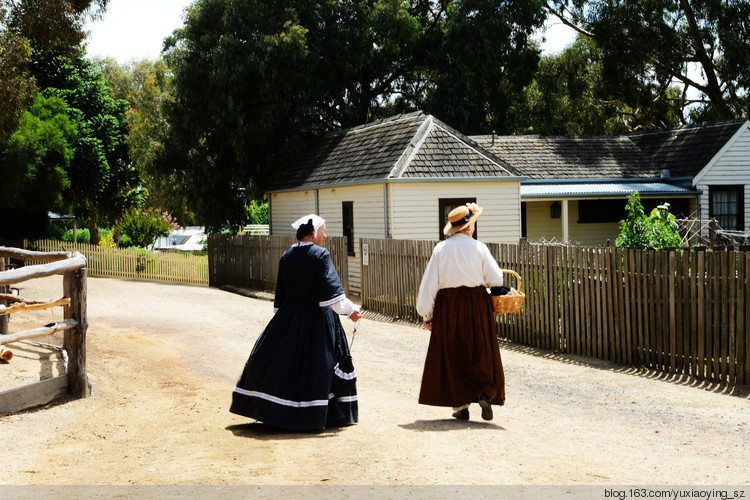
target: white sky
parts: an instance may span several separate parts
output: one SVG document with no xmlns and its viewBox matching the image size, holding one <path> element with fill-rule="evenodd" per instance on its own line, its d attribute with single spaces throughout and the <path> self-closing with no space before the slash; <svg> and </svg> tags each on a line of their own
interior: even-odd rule
<svg viewBox="0 0 750 500">
<path fill-rule="evenodd" d="M 170 35 L 173 30 L 182 26 L 184 9 L 194 0 L 110 0 L 109 5 L 102 19 L 88 23 L 86 27 L 90 34 L 87 40 L 87 52 L 90 57 L 111 57 L 122 63 L 145 59 L 157 60 L 161 51 L 164 38 Z M 573 31 L 560 23 L 549 22 L 546 34 L 547 41 L 542 45 L 543 53 L 557 53 L 571 43 L 575 37 Z"/>
<path fill-rule="evenodd" d="M 157 60 L 163 46 L 163 40 L 183 24 L 183 14 L 185 7 L 191 4 L 193 0 L 111 0 L 102 19 L 87 22 L 86 29 L 90 33 L 87 39 L 87 54 L 91 57 L 111 57 L 122 63 L 144 59 Z"/>
</svg>

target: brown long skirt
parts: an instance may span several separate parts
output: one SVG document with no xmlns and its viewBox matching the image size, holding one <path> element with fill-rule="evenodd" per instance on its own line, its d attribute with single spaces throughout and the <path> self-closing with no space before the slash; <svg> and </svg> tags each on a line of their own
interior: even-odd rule
<svg viewBox="0 0 750 500">
<path fill-rule="evenodd" d="M 490 297 L 485 287 L 440 289 L 435 300 L 432 331 L 424 368 L 419 400 L 420 404 L 455 407 L 476 401 L 481 393 L 488 394 L 493 404 L 505 404 L 505 380 Z"/>
</svg>

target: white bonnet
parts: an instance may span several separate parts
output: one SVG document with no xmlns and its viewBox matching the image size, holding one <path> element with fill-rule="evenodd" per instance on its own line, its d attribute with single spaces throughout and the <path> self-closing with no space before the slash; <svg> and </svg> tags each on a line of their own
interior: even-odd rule
<svg viewBox="0 0 750 500">
<path fill-rule="evenodd" d="M 313 229 L 316 231 L 325 224 L 325 220 L 319 216 L 315 214 L 310 214 L 300 218 L 293 223 L 292 226 L 296 231 L 300 226 L 306 224 L 312 219 Z"/>
</svg>

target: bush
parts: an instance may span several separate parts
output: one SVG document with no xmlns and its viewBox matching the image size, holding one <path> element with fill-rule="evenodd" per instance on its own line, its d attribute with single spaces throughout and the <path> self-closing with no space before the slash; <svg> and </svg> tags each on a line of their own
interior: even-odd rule
<svg viewBox="0 0 750 500">
<path fill-rule="evenodd" d="M 85 244 L 90 244 L 90 233 L 89 229 L 77 229 L 76 239 L 76 243 Z M 71 229 L 66 230 L 61 239 L 68 242 L 73 242 L 73 230 Z"/>
<path fill-rule="evenodd" d="M 629 197 L 626 207 L 627 213 L 626 219 L 620 222 L 620 233 L 616 240 L 616 246 L 621 247 L 647 249 L 661 249 L 680 246 L 681 240 L 674 214 L 669 213 L 669 204 L 665 203 L 653 209 L 650 215 L 646 216 L 637 191 L 633 191 Z"/>
<path fill-rule="evenodd" d="M 175 218 L 171 216 L 168 212 L 163 212 L 155 208 L 145 209 L 137 209 L 132 210 L 126 213 L 119 225 L 122 236 L 126 235 L 132 240 L 133 246 L 144 247 L 153 244 L 156 238 L 160 236 L 167 236 L 171 230 L 179 227 Z"/>
<path fill-rule="evenodd" d="M 248 219 L 250 224 L 268 224 L 270 219 L 269 214 L 269 207 L 268 202 L 259 203 L 254 200 L 246 207 Z"/>
</svg>

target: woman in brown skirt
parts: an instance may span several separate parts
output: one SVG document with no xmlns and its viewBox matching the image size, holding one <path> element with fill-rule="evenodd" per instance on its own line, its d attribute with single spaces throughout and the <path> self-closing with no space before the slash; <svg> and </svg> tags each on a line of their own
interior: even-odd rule
<svg viewBox="0 0 750 500">
<path fill-rule="evenodd" d="M 449 220 L 443 231 L 450 238 L 437 244 L 422 278 L 417 303 L 417 310 L 431 334 L 423 375 L 419 399 L 420 404 L 453 407 L 453 416 L 458 419 L 469 420 L 469 403 L 478 402 L 482 410 L 482 419 L 489 420 L 493 419 L 492 404 L 503 405 L 505 398 L 505 381 L 496 333 L 491 300 L 486 288 L 503 285 L 502 272 L 486 246 L 473 238 L 474 223 L 483 210 L 473 202 L 450 211 Z"/>
</svg>

